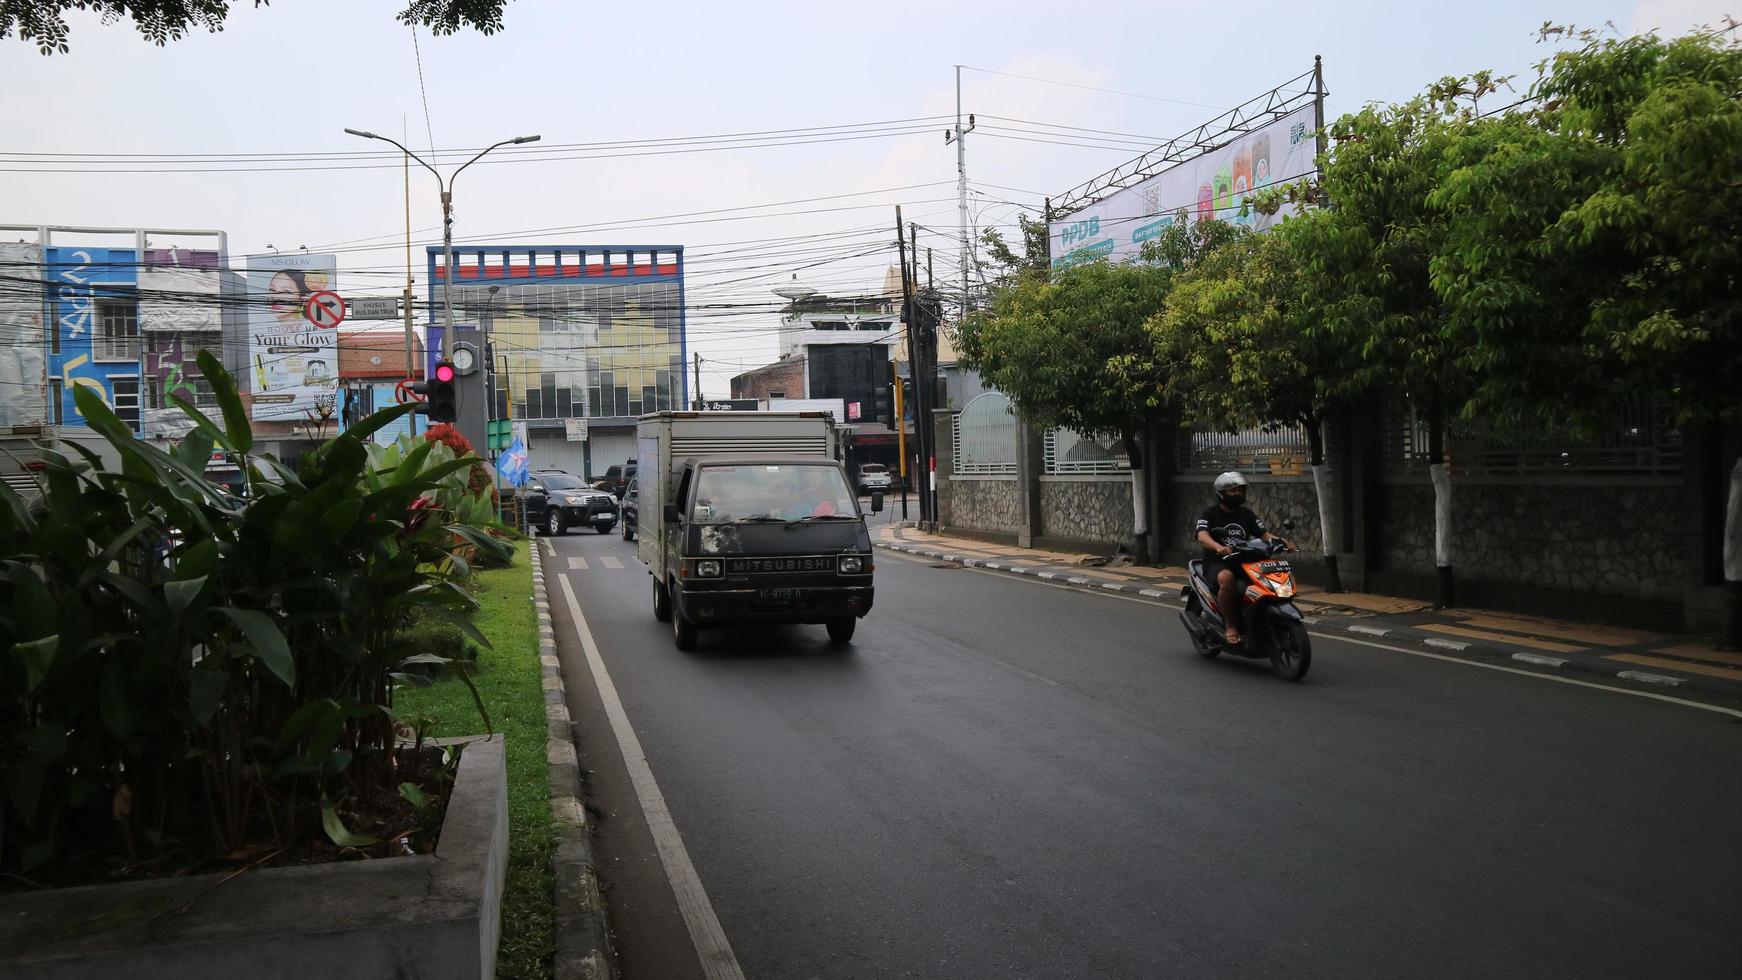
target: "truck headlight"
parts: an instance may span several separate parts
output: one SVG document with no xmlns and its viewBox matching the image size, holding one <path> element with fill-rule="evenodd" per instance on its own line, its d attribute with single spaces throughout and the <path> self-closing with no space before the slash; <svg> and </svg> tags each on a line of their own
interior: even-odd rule
<svg viewBox="0 0 1742 980">
<path fill-rule="evenodd" d="M 716 560 L 701 560 L 696 563 L 696 574 L 700 577 L 719 577 L 722 571 L 720 561 Z"/>
<path fill-rule="evenodd" d="M 840 556 L 838 564 L 838 571 L 842 574 L 861 574 L 864 569 L 864 559 L 858 555 Z"/>
</svg>

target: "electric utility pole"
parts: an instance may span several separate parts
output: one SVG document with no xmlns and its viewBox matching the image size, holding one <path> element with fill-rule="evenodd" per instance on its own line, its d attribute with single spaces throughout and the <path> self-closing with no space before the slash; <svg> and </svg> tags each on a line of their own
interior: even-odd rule
<svg viewBox="0 0 1742 980">
<path fill-rule="evenodd" d="M 923 461 L 923 403 L 918 372 L 916 310 L 913 300 L 913 287 L 908 260 L 906 236 L 903 227 L 901 207 L 896 205 L 896 226 L 903 295 L 902 320 L 906 327 L 906 337 L 915 429 L 915 444 Z M 901 464 L 905 487 L 909 469 L 907 455 L 903 446 Z M 926 497 L 922 486 L 920 497 L 920 516 L 923 523 L 926 513 Z M 913 468 L 912 481 L 923 480 L 923 462 Z M 903 506 L 905 520 L 906 492 L 904 488 Z"/>
<path fill-rule="evenodd" d="M 919 362 L 914 371 L 923 382 L 916 382 L 916 404 L 925 410 L 922 441 L 924 469 L 923 510 L 931 524 L 930 530 L 936 531 L 938 518 L 935 481 L 936 465 L 936 436 L 934 414 L 936 398 L 936 328 L 938 324 L 934 296 L 928 292 L 914 303 L 916 338 Z M 917 223 L 909 223 L 909 233 L 912 267 L 910 276 L 917 289 L 919 252 L 917 244 Z"/>
<path fill-rule="evenodd" d="M 965 136 L 975 128 L 974 116 L 969 114 L 966 129 L 962 122 L 961 64 L 955 67 L 956 85 L 956 123 L 953 131 L 946 131 L 946 145 L 953 142 L 957 150 L 960 257 L 962 284 L 961 312 L 964 317 L 969 308 L 971 249 L 968 207 L 968 188 L 965 159 Z"/>
<path fill-rule="evenodd" d="M 701 359 L 699 353 L 694 353 L 694 367 L 695 393 L 693 401 L 693 409 L 699 411 L 702 407 Z"/>
</svg>

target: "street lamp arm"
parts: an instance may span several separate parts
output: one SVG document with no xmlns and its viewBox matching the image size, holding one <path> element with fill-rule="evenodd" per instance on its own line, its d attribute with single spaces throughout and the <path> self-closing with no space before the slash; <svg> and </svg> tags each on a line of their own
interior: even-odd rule
<svg viewBox="0 0 1742 980">
<path fill-rule="evenodd" d="M 448 185 L 450 191 L 458 174 L 493 150 L 505 145 L 526 143 L 538 141 L 542 137 L 536 135 L 512 138 L 495 143 L 481 151 L 456 170 L 454 174 L 450 179 Z"/>
<path fill-rule="evenodd" d="M 438 179 L 438 186 L 442 185 L 442 178 L 438 171 L 415 153 L 396 140 L 371 132 L 345 128 L 343 132 L 365 138 L 387 142 L 397 147 L 414 160 L 431 172 Z"/>
</svg>

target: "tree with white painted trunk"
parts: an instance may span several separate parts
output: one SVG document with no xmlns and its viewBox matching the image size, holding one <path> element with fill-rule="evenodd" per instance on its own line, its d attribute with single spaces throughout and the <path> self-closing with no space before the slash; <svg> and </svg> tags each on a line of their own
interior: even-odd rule
<svg viewBox="0 0 1742 980">
<path fill-rule="evenodd" d="M 1037 426 L 1069 428 L 1090 436 L 1115 435 L 1123 441 L 1131 461 L 1134 525 L 1138 560 L 1149 561 L 1148 484 L 1143 470 L 1152 453 L 1151 433 L 1169 417 L 1173 403 L 1167 377 L 1155 367 L 1144 328 L 1146 319 L 1161 308 L 1173 270 L 1146 264 L 1115 265 L 1099 262 L 1050 274 L 1018 276 L 1009 286 L 994 291 L 991 308 L 968 317 L 959 327 L 958 349 L 965 362 L 979 371 L 988 385 L 1008 395 L 1027 421 Z"/>
<path fill-rule="evenodd" d="M 1460 144 L 1430 203 L 1448 216 L 1449 230 L 1433 269 L 1433 283 L 1454 322 L 1483 356 L 1473 404 L 1486 418 L 1509 415 L 1575 425 L 1602 426 L 1619 397 L 1649 399 L 1682 426 L 1736 426 L 1742 417 L 1742 209 L 1742 104 L 1742 44 L 1732 31 L 1703 31 L 1680 38 L 1628 37 L 1548 25 L 1542 37 L 1567 45 L 1542 63 L 1531 91 L 1533 110 L 1485 122 Z M 1734 603 L 1742 603 L 1742 463 L 1719 459 L 1719 472 L 1728 471 L 1722 567 Z M 1733 606 L 1728 640 L 1742 647 L 1742 607 Z"/>
<path fill-rule="evenodd" d="M 1234 431 L 1254 427 L 1300 425 L 1307 434 L 1329 590 L 1342 591 L 1336 556 L 1330 470 L 1324 456 L 1323 420 L 1332 403 L 1325 379 L 1339 376 L 1351 367 L 1348 349 L 1313 331 L 1313 308 L 1300 300 L 1302 268 L 1297 243 L 1302 227 L 1325 218 L 1315 210 L 1286 220 L 1267 234 L 1239 236 L 1208 255 L 1177 277 L 1164 310 L 1147 323 L 1160 358 L 1181 394 L 1182 421 L 1200 429 Z"/>
<path fill-rule="evenodd" d="M 1318 216 L 1295 227 L 1292 243 L 1302 264 L 1300 299 L 1314 312 L 1307 336 L 1350 354 L 1348 369 L 1322 377 L 1323 395 L 1335 398 L 1391 398 L 1426 423 L 1428 442 L 1426 461 L 1435 496 L 1435 562 L 1439 573 L 1441 606 L 1453 605 L 1454 536 L 1451 485 L 1445 457 L 1445 426 L 1463 411 L 1471 388 L 1467 345 L 1447 316 L 1444 302 L 1431 284 L 1430 267 L 1446 235 L 1446 218 L 1428 202 L 1443 177 L 1451 150 L 1477 120 L 1457 102 L 1459 92 L 1491 93 L 1494 79 L 1483 75 L 1480 80 L 1446 79 L 1421 97 L 1400 105 L 1371 105 L 1330 125 L 1328 134 L 1334 149 L 1320 160 L 1322 179 L 1314 191 L 1331 202 Z"/>
</svg>

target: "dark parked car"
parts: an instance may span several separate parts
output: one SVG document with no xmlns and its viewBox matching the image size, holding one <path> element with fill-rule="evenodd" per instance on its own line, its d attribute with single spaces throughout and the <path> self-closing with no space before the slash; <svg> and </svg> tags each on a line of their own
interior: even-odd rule
<svg viewBox="0 0 1742 980">
<path fill-rule="evenodd" d="M 615 499 L 608 493 L 591 488 L 580 478 L 561 470 L 538 470 L 531 473 L 529 481 L 521 488 L 527 521 L 545 535 L 560 535 L 574 527 L 591 527 L 600 534 L 608 534 L 614 529 L 618 519 L 618 509 Z"/>
<path fill-rule="evenodd" d="M 614 465 L 608 467 L 602 480 L 598 481 L 595 486 L 608 492 L 620 500 L 624 497 L 628 484 L 636 476 L 637 460 L 631 459 L 626 464 Z"/>
<path fill-rule="evenodd" d="M 639 483 L 638 479 L 631 479 L 621 503 L 621 517 L 623 524 L 622 538 L 626 541 L 634 541 L 637 529 L 638 511 Z"/>
</svg>

